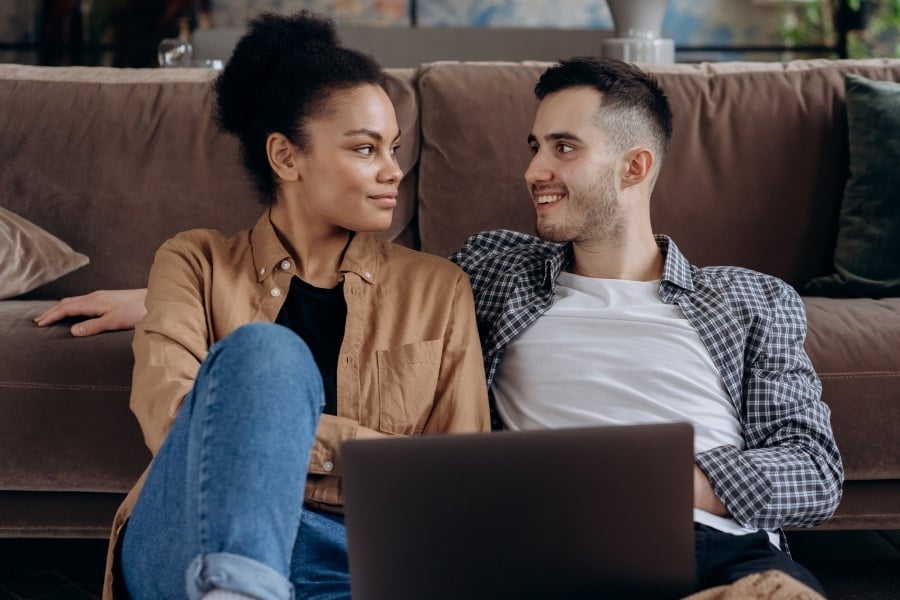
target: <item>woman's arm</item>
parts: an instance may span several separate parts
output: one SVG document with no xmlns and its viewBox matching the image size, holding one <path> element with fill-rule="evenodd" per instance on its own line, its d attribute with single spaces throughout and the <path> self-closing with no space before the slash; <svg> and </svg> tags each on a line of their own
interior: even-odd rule
<svg viewBox="0 0 900 600">
<path fill-rule="evenodd" d="M 169 430 L 185 397 L 191 390 L 202 362 L 208 353 L 211 339 L 205 302 L 202 292 L 204 284 L 204 266 L 195 244 L 179 236 L 168 241 L 158 250 L 150 274 L 146 300 L 147 314 L 136 327 L 133 345 L 135 358 L 130 405 L 142 429 L 148 449 L 155 455 Z"/>
<path fill-rule="evenodd" d="M 490 431 L 490 415 L 481 345 L 476 323 L 474 300 L 468 277 L 461 270 L 455 286 L 450 319 L 446 330 L 433 408 L 422 433 L 449 433 Z"/>
</svg>

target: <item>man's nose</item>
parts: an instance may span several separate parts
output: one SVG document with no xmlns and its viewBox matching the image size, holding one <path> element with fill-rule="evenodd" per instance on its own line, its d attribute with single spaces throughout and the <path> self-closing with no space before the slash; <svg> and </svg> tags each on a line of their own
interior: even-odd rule
<svg viewBox="0 0 900 600">
<path fill-rule="evenodd" d="M 552 172 L 543 156 L 538 151 L 532 158 L 526 170 L 524 175 L 526 182 L 530 185 L 535 183 L 549 181 L 552 177 Z"/>
</svg>

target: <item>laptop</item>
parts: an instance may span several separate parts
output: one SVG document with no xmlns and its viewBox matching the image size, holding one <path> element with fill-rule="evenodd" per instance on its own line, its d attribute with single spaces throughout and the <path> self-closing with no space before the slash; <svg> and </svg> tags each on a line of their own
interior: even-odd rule
<svg viewBox="0 0 900 600">
<path fill-rule="evenodd" d="M 693 430 L 687 423 L 430 436 L 348 441 L 341 446 L 345 512 L 353 600 L 580 598 L 677 598 L 692 592 L 694 569 L 693 488 Z"/>
</svg>

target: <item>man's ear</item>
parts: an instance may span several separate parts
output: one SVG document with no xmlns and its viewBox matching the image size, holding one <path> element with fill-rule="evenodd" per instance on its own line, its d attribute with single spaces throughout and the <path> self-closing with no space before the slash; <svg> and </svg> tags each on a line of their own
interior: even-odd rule
<svg viewBox="0 0 900 600">
<path fill-rule="evenodd" d="M 300 176 L 297 162 L 296 149 L 294 145 L 284 134 L 276 132 L 269 135 L 266 141 L 266 149 L 269 163 L 277 179 L 284 182 L 297 181 Z"/>
<path fill-rule="evenodd" d="M 652 151 L 644 147 L 639 147 L 630 150 L 626 153 L 622 179 L 622 189 L 641 183 L 649 178 L 655 164 L 655 157 Z"/>
</svg>

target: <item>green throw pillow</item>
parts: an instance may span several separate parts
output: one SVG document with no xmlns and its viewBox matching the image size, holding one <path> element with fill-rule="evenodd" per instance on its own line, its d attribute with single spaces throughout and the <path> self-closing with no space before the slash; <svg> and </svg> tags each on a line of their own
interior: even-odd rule
<svg viewBox="0 0 900 600">
<path fill-rule="evenodd" d="M 847 101 L 850 164 L 850 176 L 843 196 L 834 261 L 836 273 L 810 281 L 804 290 L 805 294 L 838 297 L 879 297 L 900 296 L 900 83 L 874 81 L 855 75 L 847 75 L 845 80 Z"/>
</svg>

